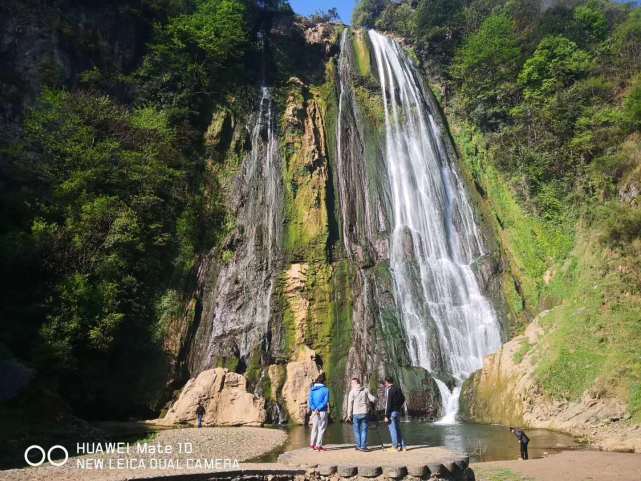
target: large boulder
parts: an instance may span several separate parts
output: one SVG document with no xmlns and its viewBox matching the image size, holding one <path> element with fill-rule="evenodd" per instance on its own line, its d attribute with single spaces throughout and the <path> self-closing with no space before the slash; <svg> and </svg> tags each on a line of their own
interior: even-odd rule
<svg viewBox="0 0 641 481">
<path fill-rule="evenodd" d="M 163 418 L 156 422 L 167 425 L 180 424 L 196 424 L 196 409 L 199 402 L 201 402 L 206 411 L 203 421 L 204 425 L 213 426 L 262 425 L 266 419 L 265 400 L 246 391 L 246 380 L 244 376 L 221 368 L 216 368 L 203 371 L 196 377 L 191 379 L 185 384 L 179 397 Z"/>
<path fill-rule="evenodd" d="M 295 361 L 289 362 L 286 368 L 286 380 L 282 390 L 282 396 L 291 421 L 297 424 L 303 424 L 305 420 L 305 416 L 307 409 L 307 401 L 310 388 L 320 373 L 321 372 L 316 362 L 316 353 L 305 346 L 302 346 Z"/>
</svg>

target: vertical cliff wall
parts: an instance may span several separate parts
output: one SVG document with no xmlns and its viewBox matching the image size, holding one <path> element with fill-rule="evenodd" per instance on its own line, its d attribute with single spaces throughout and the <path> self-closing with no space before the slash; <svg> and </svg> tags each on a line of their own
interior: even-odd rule
<svg viewBox="0 0 641 481">
<path fill-rule="evenodd" d="M 185 336 L 183 362 L 186 377 L 194 378 L 202 371 L 217 367 L 240 373 L 247 379 L 246 389 L 266 402 L 267 420 L 302 422 L 310 383 L 322 370 L 327 374 L 335 406 L 341 408 L 350 377 L 360 377 L 375 391 L 386 373 L 397 378 L 407 393 L 409 414 L 435 416 L 441 412 L 441 393 L 433 376 L 438 373 L 447 394 L 457 382 L 440 345 L 450 334 L 439 340 L 435 323 L 423 341 L 407 335 L 407 314 L 400 305 L 406 289 L 422 289 L 399 283 L 398 265 L 395 272 L 390 262 L 390 247 L 397 217 L 390 178 L 389 125 L 385 115 L 385 101 L 370 37 L 366 31 L 353 31 L 335 24 L 274 26 L 267 35 L 266 66 L 271 57 L 293 49 L 305 50 L 309 67 L 287 72 L 271 72 L 274 83 L 257 90 L 247 113 L 217 112 L 209 131 L 230 180 L 226 203 L 232 220 L 227 240 L 202 260 L 190 332 Z M 418 107 L 426 111 L 442 139 L 424 139 L 438 155 L 449 155 L 435 162 L 456 162 L 448 137 L 433 98 L 428 94 Z M 470 281 L 485 293 L 490 275 L 499 268 L 492 264 L 492 255 L 470 254 Z M 396 242 L 397 255 L 418 263 L 409 231 Z M 432 353 L 435 365 L 418 362 L 413 343 L 426 341 L 421 349 Z M 475 221 L 471 210 L 458 219 L 457 226 Z M 435 319 L 425 304 L 425 324 Z M 419 110 L 417 115 L 427 121 L 427 114 Z M 293 46 L 297 37 L 305 44 Z"/>
</svg>

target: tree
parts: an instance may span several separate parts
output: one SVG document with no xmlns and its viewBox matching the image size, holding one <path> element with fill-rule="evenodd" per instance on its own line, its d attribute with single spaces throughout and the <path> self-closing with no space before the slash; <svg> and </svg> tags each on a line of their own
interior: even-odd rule
<svg viewBox="0 0 641 481">
<path fill-rule="evenodd" d="M 385 8 L 390 2 L 390 0 L 360 0 L 353 12 L 353 22 L 354 26 L 359 27 L 374 28 L 376 21 Z"/>
<path fill-rule="evenodd" d="M 52 378 L 58 379 L 69 393 L 68 401 L 78 409 L 90 409 L 92 400 L 102 406 L 129 403 L 152 404 L 155 392 L 151 390 L 142 396 L 147 399 L 134 399 L 143 390 L 132 370 L 117 371 L 128 363 L 152 363 L 152 358 L 161 360 L 160 347 L 152 341 L 156 323 L 155 303 L 175 270 L 173 262 L 180 248 L 176 224 L 187 203 L 189 163 L 176 147 L 176 136 L 165 113 L 151 106 L 128 111 L 107 97 L 48 89 L 25 121 L 23 138 L 13 154 L 14 178 L 21 179 L 30 198 L 29 209 L 25 214 L 25 236 L 46 261 L 41 279 L 31 279 L 32 285 L 45 281 L 48 294 L 40 299 L 47 317 L 39 328 L 38 368 Z M 129 399 L 118 399 L 118 386 L 130 385 L 134 391 Z M 114 395 L 101 398 L 95 392 L 112 388 Z M 82 388 L 72 389 L 68 383 L 78 383 Z M 92 382 L 100 376 L 102 385 Z"/>
<path fill-rule="evenodd" d="M 238 0 L 197 0 L 194 12 L 170 18 L 166 25 L 157 27 L 154 40 L 149 47 L 150 51 L 145 58 L 142 66 L 137 73 L 140 101 L 152 102 L 165 108 L 172 117 L 201 120 L 208 115 L 211 100 L 223 91 L 227 82 L 238 81 L 238 73 L 235 68 L 240 66 L 240 61 L 248 47 L 248 36 L 245 21 L 245 6 Z"/>
<path fill-rule="evenodd" d="M 553 94 L 560 89 L 569 85 L 586 74 L 591 66 L 591 58 L 588 53 L 578 48 L 574 42 L 562 36 L 548 36 L 541 41 L 532 55 L 525 63 L 518 77 L 518 83 L 524 90 L 525 97 L 531 99 L 537 98 L 541 99 Z"/>
<path fill-rule="evenodd" d="M 505 15 L 494 15 L 487 18 L 481 25 L 479 31 L 471 35 L 457 51 L 450 72 L 452 76 L 461 86 L 460 92 L 463 108 L 478 121 L 483 128 L 492 128 L 505 119 L 509 108 L 509 97 L 513 89 L 511 82 L 517 71 L 521 52 L 512 20 Z"/>
<path fill-rule="evenodd" d="M 311 21 L 315 23 L 334 22 L 340 21 L 340 17 L 338 11 L 334 6 L 326 11 L 321 9 L 315 11 L 313 15 L 310 18 Z"/>
<path fill-rule="evenodd" d="M 616 65 L 624 69 L 627 76 L 630 76 L 637 72 L 641 69 L 641 9 L 638 8 L 631 11 L 625 21 L 616 28 L 609 42 L 609 48 L 610 52 L 614 57 Z"/>
</svg>

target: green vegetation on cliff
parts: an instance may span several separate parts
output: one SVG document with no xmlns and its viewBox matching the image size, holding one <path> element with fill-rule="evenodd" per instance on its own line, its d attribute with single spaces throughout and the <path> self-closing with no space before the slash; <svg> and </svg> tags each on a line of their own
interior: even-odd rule
<svg viewBox="0 0 641 481">
<path fill-rule="evenodd" d="M 541 309 L 554 308 L 545 319 L 546 334 L 536 375 L 547 393 L 557 399 L 578 399 L 586 390 L 596 395 L 614 395 L 628 401 L 631 412 L 641 420 L 641 364 L 637 355 L 641 347 L 641 264 L 640 131 L 641 9 L 602 0 L 589 0 L 572 4 L 531 0 L 448 2 L 437 0 L 422 0 L 415 2 L 361 1 L 354 17 L 356 24 L 390 30 L 408 38 L 442 101 L 465 169 L 480 193 L 480 212 L 497 234 L 508 269 L 501 282 L 511 315 L 511 332 L 518 332 Z"/>
<path fill-rule="evenodd" d="M 238 0 L 182 0 L 175 2 L 127 2 L 106 13 L 98 7 L 60 3 L 36 13 L 27 2 L 11 2 L 5 7 L 24 20 L 43 13 L 37 28 L 45 33 L 63 28 L 62 41 L 35 45 L 49 61 L 36 79 L 12 86 L 10 103 L 34 96 L 27 109 L 10 117 L 20 135 L 12 136 L 8 128 L 0 139 L 2 170 L 0 257 L 5 277 L 0 313 L 0 358 L 18 358 L 37 373 L 31 389 L 65 393 L 65 399 L 78 415 L 103 418 L 152 415 L 159 406 L 170 367 L 181 346 L 166 351 L 170 321 L 184 313 L 192 283 L 196 257 L 207 250 L 227 231 L 216 182 L 205 177 L 204 129 L 212 113 L 249 79 L 242 64 L 252 52 L 248 34 L 257 18 L 255 10 Z M 122 27 L 105 32 L 100 15 L 122 22 Z M 19 62 L 1 81 L 22 75 Z M 47 87 L 33 93 L 27 89 L 34 81 Z M 68 23 L 57 23 L 59 13 L 68 14 Z M 139 28 L 133 39 L 128 38 L 130 26 Z M 13 41 L 22 48 L 19 28 Z M 113 44 L 105 44 L 104 35 L 112 35 Z"/>
</svg>

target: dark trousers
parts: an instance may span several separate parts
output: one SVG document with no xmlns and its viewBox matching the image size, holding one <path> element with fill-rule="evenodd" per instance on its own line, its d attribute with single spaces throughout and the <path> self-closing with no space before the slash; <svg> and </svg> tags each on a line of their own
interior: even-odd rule
<svg viewBox="0 0 641 481">
<path fill-rule="evenodd" d="M 528 458 L 528 444 L 526 441 L 525 443 L 521 442 L 520 445 L 520 450 L 521 458 L 525 460 L 529 459 Z"/>
</svg>

